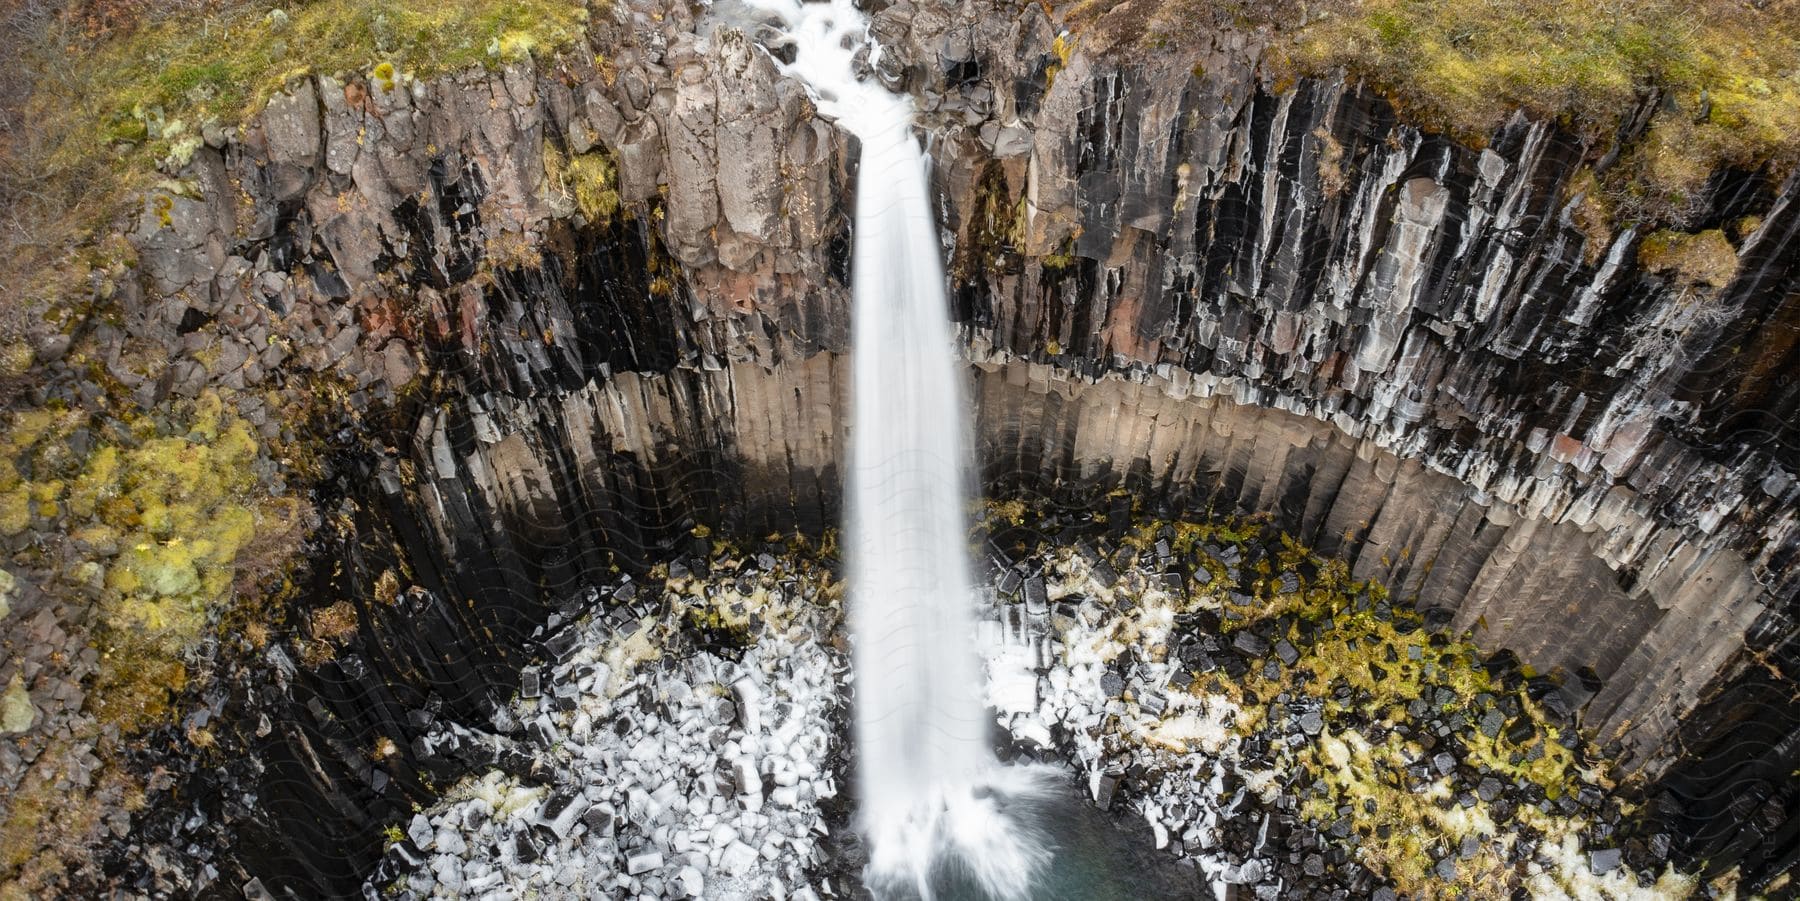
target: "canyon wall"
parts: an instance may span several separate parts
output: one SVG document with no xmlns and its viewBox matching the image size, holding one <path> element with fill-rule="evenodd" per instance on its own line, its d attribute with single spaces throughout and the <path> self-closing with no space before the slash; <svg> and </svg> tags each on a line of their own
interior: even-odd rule
<svg viewBox="0 0 1800 901">
<path fill-rule="evenodd" d="M 1423 604 L 1451 607 L 1479 641 L 1545 668 L 1592 666 L 1604 682 L 1584 720 L 1632 772 L 1664 777 L 1664 816 L 1717 825 L 1743 805 L 1791 805 L 1792 743 L 1719 750 L 1745 715 L 1791 720 L 1794 665 L 1796 455 L 1789 431 L 1800 263 L 1800 177 L 1715 176 L 1694 227 L 1742 222 L 1736 274 L 1724 285 L 1691 284 L 1639 264 L 1636 228 L 1600 240 L 1575 221 L 1572 186 L 1588 150 L 1554 125 L 1515 119 L 1479 150 L 1408 126 L 1373 92 L 1340 76 L 1277 86 L 1258 79 L 1256 41 L 1233 33 L 1147 56 L 1064 35 L 1037 7 L 973 1 L 950 9 L 894 2 L 875 15 L 881 77 L 914 93 L 933 157 L 960 335 L 971 361 L 984 473 L 1001 488 L 1126 482 L 1191 510 L 1260 513 Z M 432 715 L 485 718 L 507 694 L 537 630 L 597 567 L 634 567 L 704 523 L 745 531 L 835 524 L 847 381 L 849 208 L 856 179 L 851 146 L 741 32 L 679 6 L 632 0 L 593 24 L 593 54 L 428 82 L 302 78 L 236 139 L 199 149 L 174 187 L 148 196 L 131 232 L 143 277 L 120 288 L 126 323 L 96 337 L 121 362 L 143 341 L 167 352 L 155 375 L 115 366 L 146 402 L 216 386 L 262 393 L 255 417 L 277 431 L 301 372 L 335 379 L 334 486 L 321 496 L 339 524 L 307 608 L 344 600 L 357 610 L 359 637 L 322 665 L 294 670 L 286 656 L 231 703 L 258 761 L 232 777 L 264 788 L 265 806 L 220 817 L 259 879 L 334 893 L 355 886 L 322 862 L 370 863 L 380 822 L 426 792 L 408 741 Z M 1796 847 L 1785 815 L 1732 854 L 1759 865 Z M 373 762 L 366 750 L 385 737 L 399 750 Z M 604 174 L 575 184 L 577 157 Z"/>
</svg>

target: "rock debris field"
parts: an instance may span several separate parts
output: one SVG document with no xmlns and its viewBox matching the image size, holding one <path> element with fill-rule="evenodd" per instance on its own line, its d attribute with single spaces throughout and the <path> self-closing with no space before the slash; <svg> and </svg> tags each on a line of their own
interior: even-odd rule
<svg viewBox="0 0 1800 901">
<path fill-rule="evenodd" d="M 1039 518 L 1016 505 L 993 504 L 976 533 L 988 557 L 978 634 L 1003 753 L 1064 764 L 1095 805 L 1149 826 L 1151 841 L 1217 883 L 1236 883 L 1256 898 L 1686 898 L 1697 886 L 1667 863 L 1668 836 L 1636 834 L 1631 806 L 1614 799 L 1604 763 L 1580 736 L 1580 707 L 1596 688 L 1582 678 L 1539 675 L 1504 653 L 1482 657 L 1435 612 L 1391 601 L 1379 586 L 1348 579 L 1345 567 L 1253 526 L 1158 522 L 1105 527 L 1096 518 Z M 437 723 L 414 751 L 469 772 L 433 806 L 388 829 L 389 847 L 364 895 L 400 898 L 822 899 L 864 896 L 847 800 L 849 647 L 841 628 L 844 592 L 829 555 L 801 541 L 766 542 L 756 551 L 696 539 L 698 552 L 592 590 L 541 630 L 542 660 L 524 672 L 518 697 L 488 725 Z"/>
<path fill-rule="evenodd" d="M 838 895 L 830 881 L 815 876 L 830 829 L 820 804 L 837 796 L 842 776 L 831 762 L 848 660 L 834 645 L 842 593 L 825 569 L 794 555 L 719 556 L 660 567 L 653 589 L 622 581 L 586 606 L 596 611 L 553 630 L 545 643 L 549 659 L 524 674 L 518 698 L 488 733 L 448 724 L 425 739 L 425 756 L 494 761 L 450 790 L 441 803 L 402 825 L 368 894 L 421 898 L 699 898 L 809 901 Z"/>
</svg>

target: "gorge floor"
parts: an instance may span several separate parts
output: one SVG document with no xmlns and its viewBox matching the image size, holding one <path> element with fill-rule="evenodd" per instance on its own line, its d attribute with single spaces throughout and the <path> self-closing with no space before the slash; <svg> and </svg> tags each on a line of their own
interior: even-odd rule
<svg viewBox="0 0 1800 901">
<path fill-rule="evenodd" d="M 1454 897 L 1627 898 L 1686 897 L 1699 888 L 1666 863 L 1667 836 L 1637 834 L 1631 806 L 1615 798 L 1603 758 L 1580 737 L 1579 710 L 1593 686 L 1536 674 L 1506 654 L 1480 656 L 1431 612 L 1389 600 L 1381 586 L 1349 579 L 1346 568 L 1250 524 L 1142 520 L 1113 527 L 1094 514 L 1066 517 L 1016 504 L 991 504 L 977 534 L 992 564 L 978 599 L 978 636 L 1003 755 L 1060 765 L 1113 839 L 1102 854 L 1132 857 L 1133 886 L 1084 888 L 1084 897 L 1205 898 L 1210 884 L 1234 883 L 1257 898 Z M 389 829 L 390 848 L 366 891 L 396 897 L 814 899 L 861 896 L 861 848 L 850 819 L 847 706 L 853 699 L 833 545 L 772 538 L 748 548 L 698 536 L 694 553 L 654 567 L 644 579 L 616 578 L 572 602 L 540 635 L 547 657 L 525 675 L 519 697 L 490 724 L 435 723 L 413 751 L 469 772 L 434 805 Z M 1096 854 L 1065 832 L 1058 860 Z"/>
</svg>

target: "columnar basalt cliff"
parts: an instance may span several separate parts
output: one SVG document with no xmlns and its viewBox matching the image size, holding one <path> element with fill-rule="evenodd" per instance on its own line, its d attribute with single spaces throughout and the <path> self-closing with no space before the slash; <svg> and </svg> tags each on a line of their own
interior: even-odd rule
<svg viewBox="0 0 1800 901">
<path fill-rule="evenodd" d="M 1688 853 L 1772 875 L 1792 863 L 1796 644 L 1795 350 L 1800 278 L 1800 176 L 1720 171 L 1689 231 L 1734 225 L 1735 274 L 1710 284 L 1646 260 L 1644 230 L 1625 228 L 1601 243 L 1574 216 L 1589 148 L 1553 124 L 1518 117 L 1478 149 L 1408 126 L 1376 93 L 1341 75 L 1277 85 L 1258 73 L 1258 41 L 1232 33 L 1146 58 L 1068 33 L 1038 7 L 979 0 L 950 8 L 896 1 L 873 17 L 886 52 L 874 74 L 917 96 L 935 174 L 961 336 L 974 378 L 983 466 L 1000 489 L 1089 492 L 1122 484 L 1195 511 L 1257 513 L 1423 604 L 1449 608 L 1482 646 L 1510 648 L 1539 669 L 1591 667 L 1602 683 L 1583 716 L 1668 818 L 1696 834 Z M 300 78 L 239 134 L 204 146 L 131 217 L 138 264 L 82 339 L 142 404 L 226 388 L 267 435 L 297 427 L 302 406 L 330 425 L 315 592 L 295 602 L 297 628 L 205 701 L 224 746 L 249 749 L 244 760 L 189 776 L 210 801 L 220 884 L 345 895 L 379 854 L 378 828 L 430 790 L 411 742 L 436 715 L 483 719 L 509 695 L 538 628 L 596 570 L 637 565 L 702 523 L 756 533 L 836 524 L 847 378 L 850 194 L 853 149 L 740 28 L 658 0 L 630 0 L 595 15 L 588 52 L 430 81 L 364 75 Z M 42 395 L 77 399 L 87 374 L 49 364 Z M 355 627 L 327 634 L 315 613 L 343 602 Z M 133 880 L 177 879 L 138 856 L 122 868 Z M 1771 733 L 1728 740 L 1750 715 Z M 326 380 L 337 388 L 326 410 L 307 393 Z M 1757 832 L 1724 828 L 1755 811 Z"/>
</svg>

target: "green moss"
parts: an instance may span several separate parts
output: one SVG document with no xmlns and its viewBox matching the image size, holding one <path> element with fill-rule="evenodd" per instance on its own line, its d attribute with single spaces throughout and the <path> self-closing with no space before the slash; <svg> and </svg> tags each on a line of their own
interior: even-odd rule
<svg viewBox="0 0 1800 901">
<path fill-rule="evenodd" d="M 1302 812 L 1322 829 L 1347 816 L 1360 839 L 1356 850 L 1364 864 L 1385 873 L 1405 895 L 1423 895 L 1443 888 L 1433 867 L 1468 834 L 1481 838 L 1482 853 L 1458 863 L 1454 884 L 1467 898 L 1505 897 L 1504 858 L 1494 850 L 1511 837 L 1499 835 L 1487 801 L 1467 807 L 1450 802 L 1450 783 L 1434 774 L 1423 782 L 1408 774 L 1408 767 L 1433 753 L 1400 730 L 1420 724 L 1408 705 L 1427 699 L 1433 716 L 1453 725 L 1450 736 L 1464 764 L 1508 782 L 1536 784 L 1550 800 L 1575 790 L 1584 775 L 1539 706 L 1522 691 L 1497 681 L 1480 664 L 1480 652 L 1464 637 L 1429 634 L 1411 609 L 1388 607 L 1380 585 L 1352 580 L 1345 561 L 1321 559 L 1284 535 L 1270 571 L 1309 568 L 1317 572 L 1298 592 L 1276 593 L 1242 606 L 1227 605 L 1240 628 L 1259 623 L 1278 625 L 1274 637 L 1290 640 L 1300 657 L 1272 678 L 1257 670 L 1235 687 L 1244 696 L 1310 698 L 1319 703 L 1326 730 L 1318 743 L 1297 749 L 1288 765 L 1319 777 Z M 1514 820 L 1547 834 L 1569 826 L 1527 807 Z M 1262 729 L 1261 709 L 1252 706 L 1236 725 L 1241 735 Z M 1482 717 L 1504 715 L 1507 726 L 1490 737 L 1479 726 Z M 1271 584 L 1266 578 L 1252 581 L 1251 595 L 1261 595 Z M 1502 699 L 1515 706 L 1516 716 L 1502 714 Z"/>
<path fill-rule="evenodd" d="M 0 493 L 0 533 L 10 536 L 18 534 L 30 526 L 32 514 L 30 489 L 24 485 Z"/>
<path fill-rule="evenodd" d="M 1045 87 L 1047 92 L 1054 84 L 1055 78 L 1068 64 L 1072 56 L 1074 48 L 1074 40 L 1067 33 L 1057 35 L 1053 40 L 1051 49 L 1053 60 L 1046 66 L 1045 75 Z"/>
<path fill-rule="evenodd" d="M 609 156 L 599 151 L 568 156 L 548 140 L 542 144 L 542 156 L 548 189 L 574 206 L 589 223 L 605 222 L 618 213 L 620 206 L 615 165 Z"/>
<path fill-rule="evenodd" d="M 570 160 L 569 179 L 577 204 L 584 217 L 593 222 L 603 221 L 617 213 L 619 203 L 614 166 L 606 156 L 598 153 L 576 155 Z"/>
<path fill-rule="evenodd" d="M 154 696 L 176 686 L 180 658 L 204 635 L 207 624 L 234 601 L 233 584 L 240 575 L 265 569 L 294 549 L 301 522 L 300 500 L 268 496 L 255 469 L 261 450 L 248 424 L 226 410 L 221 398 L 210 393 L 161 415 L 98 421 L 100 441 L 82 458 L 70 452 L 69 435 L 89 422 L 83 415 L 35 409 L 17 413 L 0 437 L 0 446 L 14 462 L 0 480 L 15 483 L 0 494 L 0 529 L 67 535 L 64 553 L 50 559 L 28 558 L 15 563 L 53 567 L 52 577 L 78 591 L 98 591 L 98 622 L 104 655 L 101 681 L 119 687 L 125 699 L 112 708 L 125 725 L 138 725 L 141 712 L 160 709 Z M 153 680 L 139 690 L 129 685 L 143 679 Z M 103 707 L 109 699 L 97 691 L 96 699 Z"/>
<path fill-rule="evenodd" d="M 1721 287 L 1729 283 L 1736 273 L 1738 265 L 1737 251 L 1719 228 L 1690 234 L 1668 230 L 1654 232 L 1645 238 L 1638 250 L 1638 261 L 1646 270 L 1670 276 L 1683 287 Z"/>
<path fill-rule="evenodd" d="M 165 150 L 192 123 L 241 121 L 293 78 L 306 73 L 351 74 L 370 69 L 385 91 L 394 89 L 399 70 L 420 76 L 521 59 L 534 53 L 564 48 L 584 36 L 588 5 L 576 0 L 493 0 L 448 4 L 393 0 L 319 0 L 271 17 L 255 6 L 225 6 L 197 22 L 188 17 L 173 17 L 103 41 L 83 58 L 80 81 L 67 87 L 98 103 L 81 112 L 91 120 L 72 122 L 66 154 L 91 154 L 96 137 L 134 132 L 141 122 L 151 150 Z"/>
</svg>

